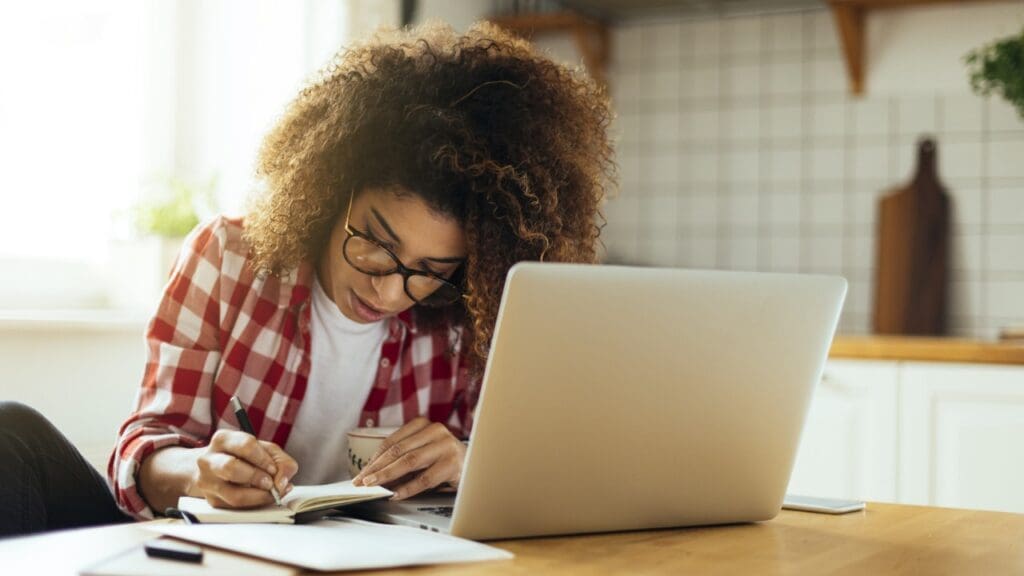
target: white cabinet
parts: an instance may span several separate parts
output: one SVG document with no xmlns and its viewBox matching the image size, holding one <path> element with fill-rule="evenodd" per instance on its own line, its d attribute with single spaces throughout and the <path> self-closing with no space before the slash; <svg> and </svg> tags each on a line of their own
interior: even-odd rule
<svg viewBox="0 0 1024 576">
<path fill-rule="evenodd" d="M 901 458 L 899 471 L 901 500 L 908 503 L 1024 512 L 1024 367 L 967 364 L 913 363 L 907 362 L 901 365 L 900 386 Z"/>
<path fill-rule="evenodd" d="M 896 361 L 829 360 L 811 407 L 788 489 L 789 493 L 917 504 L 1024 512 L 1024 366 Z"/>
<path fill-rule="evenodd" d="M 863 499 L 877 501 L 895 501 L 897 497 L 897 429 L 898 363 L 889 361 L 830 360 L 827 364 L 810 409 L 788 490 L 792 494 Z"/>
</svg>

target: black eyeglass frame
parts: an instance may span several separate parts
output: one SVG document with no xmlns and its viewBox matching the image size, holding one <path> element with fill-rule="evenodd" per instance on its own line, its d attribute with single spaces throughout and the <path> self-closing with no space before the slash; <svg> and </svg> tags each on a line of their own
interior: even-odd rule
<svg viewBox="0 0 1024 576">
<path fill-rule="evenodd" d="M 382 277 L 397 273 L 403 277 L 403 290 L 410 299 L 420 305 L 431 307 L 443 307 L 457 302 L 463 295 L 462 289 L 442 276 L 428 271 L 412 269 L 404 265 L 394 252 L 367 234 L 352 227 L 350 221 L 352 197 L 350 197 L 344 228 L 347 235 L 342 247 L 342 254 L 347 263 L 361 273 L 371 276 Z M 393 269 L 381 271 L 367 271 L 352 261 L 347 253 L 347 246 L 353 237 L 357 237 L 381 249 L 388 255 L 395 265 Z M 422 276 L 430 278 L 441 283 L 438 289 L 443 286 L 447 286 L 454 290 L 453 296 L 450 300 L 437 303 L 429 303 L 416 298 L 409 290 L 408 281 L 411 276 Z"/>
</svg>

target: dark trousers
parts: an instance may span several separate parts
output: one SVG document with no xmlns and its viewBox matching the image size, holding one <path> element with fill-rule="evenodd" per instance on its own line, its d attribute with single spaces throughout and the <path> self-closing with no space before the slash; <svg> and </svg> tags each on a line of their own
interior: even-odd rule
<svg viewBox="0 0 1024 576">
<path fill-rule="evenodd" d="M 28 406 L 14 402 L 0 402 L 0 537 L 58 529 L 125 522 L 131 519 L 119 510 L 103 477 L 87 462 L 73 445 L 41 414 Z"/>
</svg>

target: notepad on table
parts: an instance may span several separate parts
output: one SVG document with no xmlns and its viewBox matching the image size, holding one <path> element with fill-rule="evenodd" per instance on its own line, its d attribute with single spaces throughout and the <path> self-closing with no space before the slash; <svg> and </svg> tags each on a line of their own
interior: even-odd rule
<svg viewBox="0 0 1024 576">
<path fill-rule="evenodd" d="M 145 527 L 150 530 L 195 543 L 309 569 L 322 571 L 365 570 L 432 564 L 470 562 L 509 559 L 514 556 L 508 551 L 476 542 L 412 527 L 380 524 L 345 517 L 329 517 L 311 523 L 293 526 L 270 524 L 210 524 L 188 525 L 180 523 L 153 524 Z"/>
<path fill-rule="evenodd" d="M 287 524 L 294 523 L 295 516 L 299 514 L 330 509 L 357 503 L 386 498 L 394 495 L 391 491 L 379 486 L 370 487 L 353 486 L 351 480 L 341 482 L 319 485 L 296 486 L 282 498 L 282 505 L 271 504 L 263 507 L 250 509 L 233 509 L 215 508 L 204 499 L 184 496 L 179 498 L 178 509 L 192 513 L 201 523 L 276 523 Z"/>
</svg>

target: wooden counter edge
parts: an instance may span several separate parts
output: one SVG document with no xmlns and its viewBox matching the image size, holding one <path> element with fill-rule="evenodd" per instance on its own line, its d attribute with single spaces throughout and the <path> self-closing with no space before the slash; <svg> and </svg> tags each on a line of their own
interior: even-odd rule
<svg viewBox="0 0 1024 576">
<path fill-rule="evenodd" d="M 1024 365 L 1024 343 L 976 341 L 972 340 L 931 337 L 887 336 L 836 336 L 831 347 L 829 357 L 833 359 L 865 359 L 999 364 Z"/>
</svg>

